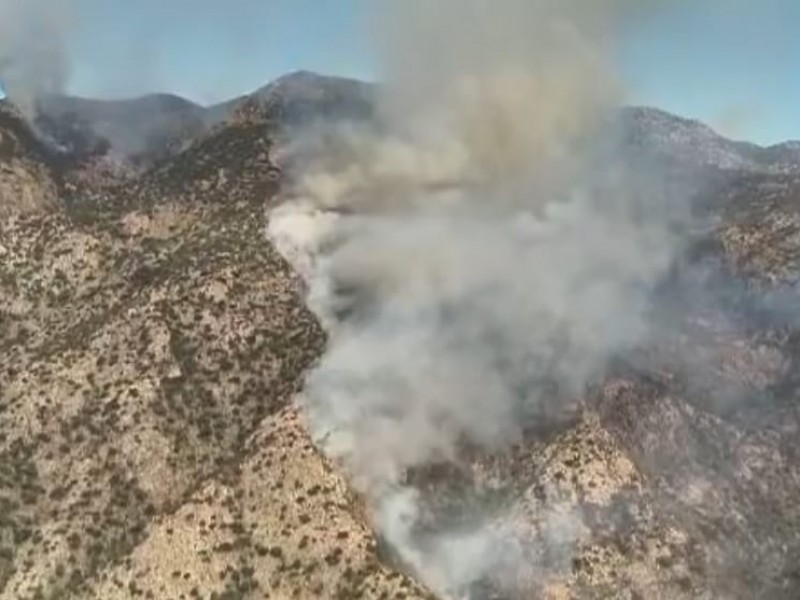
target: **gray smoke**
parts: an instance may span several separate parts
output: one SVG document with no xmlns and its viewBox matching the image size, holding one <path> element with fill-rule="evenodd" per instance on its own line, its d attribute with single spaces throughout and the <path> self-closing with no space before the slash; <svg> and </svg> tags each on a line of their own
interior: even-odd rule
<svg viewBox="0 0 800 600">
<path fill-rule="evenodd" d="M 26 112 L 30 112 L 37 100 L 44 96 L 67 93 L 78 66 L 84 75 L 82 94 L 106 98 L 129 97 L 164 91 L 183 92 L 163 67 L 163 63 L 171 64 L 177 58 L 187 62 L 201 60 L 193 55 L 176 56 L 175 52 L 182 47 L 174 41 L 183 38 L 205 40 L 207 46 L 224 45 L 227 50 L 234 48 L 244 56 L 252 53 L 252 44 L 257 40 L 270 39 L 270 28 L 280 29 L 286 16 L 279 3 L 256 0 L 174 0 L 170 2 L 143 0 L 133 3 L 122 0 L 0 0 L 0 83 L 8 96 Z M 210 72 L 204 89 L 193 89 L 194 100 L 205 102 L 226 100 L 247 90 L 242 90 L 241 71 L 226 65 L 217 72 Z M 214 61 L 205 61 L 202 67 L 210 69 Z M 79 44 L 83 50 L 78 57 Z"/>
<path fill-rule="evenodd" d="M 329 349 L 308 380 L 303 400 L 319 445 L 345 468 L 372 505 L 376 527 L 410 569 L 445 597 L 458 597 L 487 573 L 514 573 L 523 550 L 494 524 L 479 518 L 466 530 L 432 524 L 407 474 L 428 464 L 456 461 L 465 445 L 491 451 L 508 447 L 530 427 L 555 427 L 575 410 L 575 400 L 615 353 L 640 340 L 646 330 L 645 310 L 650 292 L 669 264 L 678 243 L 669 230 L 668 204 L 652 185 L 635 184 L 626 169 L 599 143 L 609 126 L 604 117 L 621 96 L 610 58 L 614 27 L 626 6 L 624 2 L 446 0 L 434 3 L 421 1 L 385 4 L 378 20 L 387 80 L 380 128 L 343 130 L 306 169 L 285 203 L 270 213 L 269 235 L 309 283 L 309 303 L 331 331 Z M 566 556 L 582 534 L 581 516 L 552 508 L 554 526 L 542 538 Z"/>
<path fill-rule="evenodd" d="M 74 11 L 71 0 L 0 0 L 0 78 L 6 93 L 24 113 L 30 114 L 36 99 L 44 95 L 62 92 L 68 80 L 69 70 L 67 43 L 72 28 Z"/>
</svg>

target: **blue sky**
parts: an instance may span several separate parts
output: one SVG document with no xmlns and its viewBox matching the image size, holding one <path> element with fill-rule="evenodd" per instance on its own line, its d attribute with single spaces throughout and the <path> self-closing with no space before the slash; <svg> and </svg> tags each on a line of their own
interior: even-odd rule
<svg viewBox="0 0 800 600">
<path fill-rule="evenodd" d="M 369 0 L 140 0 L 133 2 L 101 0 L 76 0 L 83 6 L 79 32 L 73 36 L 74 58 L 71 91 L 78 94 L 108 96 L 128 96 L 155 90 L 175 92 L 205 104 L 248 92 L 289 71 L 301 69 L 368 78 L 371 72 L 362 22 Z"/>
<path fill-rule="evenodd" d="M 70 91 L 81 95 L 111 97 L 129 96 L 157 90 L 175 92 L 205 104 L 250 91 L 283 73 L 300 68 L 364 78 L 373 78 L 366 23 L 370 0 L 76 0 L 82 10 L 71 36 L 72 69 Z M 768 143 L 800 137 L 800 0 L 641 0 L 655 2 L 662 7 L 632 27 L 620 42 L 619 59 L 631 102 L 652 104 L 686 116 L 700 118 L 733 137 Z"/>
<path fill-rule="evenodd" d="M 661 4 L 663 8 L 629 31 L 620 48 L 620 62 L 634 101 L 658 106 L 680 114 L 700 118 L 730 136 L 771 144 L 789 138 L 800 139 L 800 0 L 678 0 Z"/>
</svg>

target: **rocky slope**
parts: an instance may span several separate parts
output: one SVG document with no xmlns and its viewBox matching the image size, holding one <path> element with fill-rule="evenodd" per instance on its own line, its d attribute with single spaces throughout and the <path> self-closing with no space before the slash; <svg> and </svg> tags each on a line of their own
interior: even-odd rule
<svg viewBox="0 0 800 600">
<path fill-rule="evenodd" d="M 417 585 L 378 562 L 376 544 L 343 481 L 312 446 L 290 401 L 325 340 L 322 331 L 303 305 L 293 273 L 263 238 L 262 210 L 278 187 L 269 159 L 269 133 L 264 122 L 252 118 L 207 135 L 172 162 L 132 182 L 74 186 L 52 207 L 19 205 L 16 187 L 3 187 L 0 202 L 6 214 L 0 226 L 0 298 L 0 575 L 0 598 L 129 598 L 358 597 L 423 597 Z M 48 173 L 48 161 L 31 162 L 29 147 L 15 146 L 2 164 L 30 164 Z M 25 131 L 18 121 L 1 129 L 4 140 Z"/>
<path fill-rule="evenodd" d="M 477 523 L 503 541 L 496 553 L 486 552 L 483 560 L 494 566 L 498 554 L 512 554 L 465 593 L 470 599 L 575 598 L 737 598 L 795 598 L 800 590 L 800 513 L 794 500 L 800 492 L 800 464 L 794 442 L 800 427 L 797 368 L 800 179 L 774 170 L 721 168 L 655 152 L 638 163 L 652 186 L 661 180 L 691 195 L 691 214 L 679 224 L 690 242 L 658 289 L 653 305 L 653 331 L 633 349 L 616 356 L 606 373 L 576 398 L 553 394 L 554 402 L 570 419 L 539 419 L 516 445 L 495 454 L 467 447 L 453 460 L 412 470 L 404 482 L 420 496 L 420 547 L 442 535 L 464 544 L 462 569 L 471 564 L 470 535 Z M 343 268 L 341 279 L 328 282 L 333 289 L 342 283 L 342 327 L 361 332 L 359 320 L 369 322 L 371 288 L 359 288 L 359 280 Z M 490 328 L 482 340 L 504 359 L 505 341 Z M 454 319 L 455 311 L 431 318 Z M 346 370 L 351 354 L 336 365 Z M 452 422 L 443 416 L 444 430 Z"/>
<path fill-rule="evenodd" d="M 0 599 L 69 598 L 428 598 L 370 530 L 367 509 L 340 474 L 312 445 L 303 418 L 291 401 L 325 344 L 325 333 L 304 306 L 300 280 L 265 239 L 263 212 L 278 190 L 282 173 L 273 163 L 274 103 L 253 102 L 237 109 L 227 123 L 192 134 L 192 141 L 140 174 L 102 171 L 97 164 L 65 162 L 40 143 L 12 110 L 0 109 L 0 580 Z M 509 451 L 491 455 L 466 451 L 459 461 L 411 473 L 431 514 L 468 522 L 476 512 L 497 516 L 491 526 L 525 542 L 525 569 L 476 584 L 470 598 L 796 598 L 800 587 L 800 461 L 795 444 L 800 427 L 797 287 L 800 256 L 800 179 L 792 173 L 792 145 L 778 152 L 735 144 L 693 123 L 637 108 L 630 143 L 647 145 L 658 159 L 693 165 L 702 175 L 695 202 L 697 238 L 660 295 L 665 334 L 612 364 L 607 377 L 578 400 L 574 418 L 555 431 L 532 431 Z M 312 99 L 329 98 L 302 76 L 296 80 Z M 523 499 L 508 512 L 508 497 Z"/>
<path fill-rule="evenodd" d="M 54 204 L 58 190 L 57 175 L 51 163 L 48 150 L 33 134 L 13 107 L 0 101 L 0 197 L 4 198 L 0 206 L 0 218 L 12 212 L 19 213 L 39 210 Z"/>
<path fill-rule="evenodd" d="M 117 158 L 147 164 L 180 149 L 184 141 L 204 131 L 206 127 L 205 109 L 180 97 L 164 94 L 155 94 L 131 100 L 108 100 L 104 101 L 68 96 L 51 96 L 40 99 L 37 105 L 36 125 L 41 135 L 48 139 L 59 149 L 73 156 L 85 156 L 108 153 Z"/>
<path fill-rule="evenodd" d="M 628 142 L 638 147 L 643 147 L 664 157 L 681 160 L 691 165 L 699 165 L 727 170 L 741 170 L 774 173 L 800 173 L 800 152 L 795 143 L 789 142 L 768 147 L 762 147 L 752 143 L 732 141 L 720 135 L 699 121 L 682 118 L 657 109 L 646 107 L 626 107 L 620 112 L 621 125 Z"/>
</svg>

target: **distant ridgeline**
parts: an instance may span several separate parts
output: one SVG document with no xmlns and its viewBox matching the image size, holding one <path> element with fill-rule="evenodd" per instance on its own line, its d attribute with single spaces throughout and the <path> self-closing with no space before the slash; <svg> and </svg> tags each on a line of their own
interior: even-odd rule
<svg viewBox="0 0 800 600">
<path fill-rule="evenodd" d="M 84 161 L 99 156 L 108 156 L 136 167 L 147 168 L 182 150 L 194 139 L 240 113 L 244 107 L 257 105 L 278 129 L 289 135 L 294 131 L 317 123 L 329 124 L 339 121 L 363 121 L 375 117 L 377 85 L 346 78 L 326 76 L 300 70 L 281 77 L 250 94 L 206 107 L 171 94 L 152 94 L 133 99 L 103 100 L 57 95 L 42 97 L 36 102 L 32 125 L 43 142 L 58 153 L 68 155 L 75 161 Z M 691 164 L 738 170 L 779 173 L 795 173 L 800 171 L 800 140 L 766 147 L 727 139 L 700 122 L 679 117 L 654 108 L 627 107 L 620 110 L 618 122 L 623 143 L 641 151 Z M 0 81 L 0 97 L 6 97 Z"/>
</svg>

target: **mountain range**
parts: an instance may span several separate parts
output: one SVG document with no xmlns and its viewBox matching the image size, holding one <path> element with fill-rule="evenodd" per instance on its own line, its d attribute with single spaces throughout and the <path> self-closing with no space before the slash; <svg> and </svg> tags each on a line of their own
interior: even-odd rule
<svg viewBox="0 0 800 600">
<path fill-rule="evenodd" d="M 0 600 L 51 599 L 434 598 L 371 528 L 366 506 L 339 468 L 313 446 L 304 415 L 292 401 L 326 344 L 326 332 L 305 305 L 303 283 L 264 236 L 264 207 L 276 204 L 285 176 L 274 158 L 275 144 L 311 120 L 371 119 L 376 91 L 370 84 L 301 72 L 285 76 L 246 97 L 207 108 L 168 94 L 115 102 L 56 96 L 44 99 L 31 124 L 5 101 L 0 108 Z M 467 515 L 473 504 L 511 489 L 527 503 L 513 526 L 543 536 L 552 501 L 585 514 L 583 540 L 566 566 L 555 556 L 536 556 L 538 571 L 520 578 L 524 593 L 488 579 L 468 592 L 471 600 L 530 598 L 796 598 L 800 587 L 800 455 L 796 441 L 800 428 L 800 323 L 797 293 L 800 269 L 800 142 L 763 147 L 724 138 L 705 125 L 648 107 L 621 109 L 624 147 L 682 181 L 691 178 L 695 240 L 675 264 L 659 298 L 670 335 L 614 362 L 604 380 L 586 391 L 580 414 L 560 430 L 523 438 L 507 451 L 477 455 L 418 474 L 433 505 Z"/>
<path fill-rule="evenodd" d="M 283 76 L 247 95 L 206 107 L 171 94 L 154 94 L 128 100 L 98 100 L 69 96 L 50 96 L 40 100 L 34 121 L 39 131 L 57 147 L 72 155 L 102 153 L 113 147 L 115 154 L 127 159 L 152 161 L 225 121 L 244 100 L 254 100 L 269 108 L 270 113 L 285 126 L 308 125 L 309 120 L 364 120 L 373 115 L 378 86 L 351 79 L 319 75 L 305 70 Z M 644 145 L 668 156 L 682 159 L 691 164 L 699 164 L 726 169 L 743 169 L 752 171 L 789 172 L 797 171 L 800 160 L 800 141 L 791 141 L 767 147 L 729 140 L 698 121 L 683 118 L 650 107 L 627 107 L 620 110 L 619 121 L 630 143 Z"/>
</svg>

